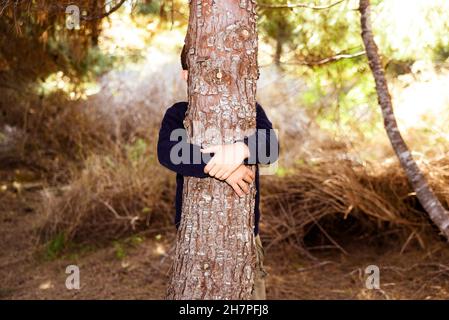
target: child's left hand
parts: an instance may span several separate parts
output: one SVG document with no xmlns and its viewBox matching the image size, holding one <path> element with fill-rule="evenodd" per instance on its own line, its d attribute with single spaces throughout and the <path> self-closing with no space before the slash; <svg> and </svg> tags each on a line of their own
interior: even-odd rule
<svg viewBox="0 0 449 320">
<path fill-rule="evenodd" d="M 214 155 L 206 166 L 204 170 L 205 173 L 209 174 L 209 176 L 214 177 L 221 180 L 225 180 L 242 164 L 245 159 L 249 157 L 249 149 L 244 142 L 238 142 L 231 144 L 219 145 L 206 148 L 201 150 L 202 153 L 214 153 Z"/>
</svg>

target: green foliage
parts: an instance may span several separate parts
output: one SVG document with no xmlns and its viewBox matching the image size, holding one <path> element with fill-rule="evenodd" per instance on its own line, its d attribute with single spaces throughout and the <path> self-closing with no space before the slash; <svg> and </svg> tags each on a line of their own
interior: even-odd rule
<svg viewBox="0 0 449 320">
<path fill-rule="evenodd" d="M 89 79 L 93 79 L 101 75 L 110 70 L 114 67 L 117 60 L 115 56 L 107 54 L 99 49 L 98 47 L 93 47 L 88 50 L 86 57 L 81 62 L 79 68 L 81 74 L 86 75 Z"/>
<path fill-rule="evenodd" d="M 133 162 L 135 162 L 149 154 L 148 153 L 148 145 L 145 139 L 139 138 L 134 142 L 134 143 L 127 146 L 128 158 Z"/>
<path fill-rule="evenodd" d="M 281 68 L 303 78 L 307 84 L 307 88 L 300 96 L 298 103 L 309 111 L 322 127 L 331 130 L 335 130 L 339 128 L 354 129 L 359 121 L 354 115 L 355 107 L 361 104 L 365 104 L 366 97 L 372 93 L 369 69 L 366 66 L 366 60 L 362 57 L 343 59 L 337 58 L 341 54 L 353 54 L 363 51 L 363 44 L 360 37 L 359 17 L 358 12 L 350 9 L 349 2 L 344 2 L 339 5 L 326 10 L 315 10 L 302 8 L 286 9 L 280 9 L 262 8 L 259 28 L 263 39 L 277 46 L 282 45 Z M 274 0 L 265 2 L 272 4 L 287 4 L 282 0 Z M 369 102 L 370 107 L 375 108 L 375 103 Z M 329 64 L 322 62 L 330 58 Z"/>
<path fill-rule="evenodd" d="M 122 240 L 115 241 L 113 242 L 114 248 L 114 252 L 115 256 L 118 260 L 122 260 L 126 258 L 128 254 L 128 250 L 132 248 L 138 247 L 139 245 L 143 243 L 144 239 L 142 236 L 137 235 L 133 235 L 129 237 Z"/>
<path fill-rule="evenodd" d="M 129 238 L 129 240 L 130 244 L 134 246 L 137 246 L 143 243 L 144 239 L 143 237 L 136 235 L 134 235 Z"/>
<path fill-rule="evenodd" d="M 444 42 L 442 39 L 435 47 L 433 50 L 433 60 L 437 63 L 442 63 L 446 62 L 449 58 L 449 41 L 448 43 L 444 43 Z"/>
<path fill-rule="evenodd" d="M 159 14 L 161 10 L 161 5 L 166 1 L 156 0 L 149 0 L 151 1 L 147 1 L 139 2 L 137 5 L 137 11 L 139 14 L 150 15 L 157 15 Z"/>
<path fill-rule="evenodd" d="M 119 260 L 123 260 L 127 255 L 125 247 L 121 242 L 117 241 L 115 242 L 114 243 L 115 257 Z"/>
<path fill-rule="evenodd" d="M 61 233 L 57 234 L 52 240 L 48 242 L 46 247 L 45 254 L 46 259 L 53 260 L 59 256 L 62 253 L 66 246 L 66 239 L 65 235 L 62 231 Z"/>
<path fill-rule="evenodd" d="M 292 73 L 301 78 L 307 83 L 307 87 L 299 96 L 298 105 L 306 109 L 322 128 L 330 131 L 343 133 L 348 138 L 371 139 L 383 129 L 373 80 L 365 56 L 338 59 L 340 54 L 350 55 L 364 50 L 360 34 L 360 16 L 357 11 L 358 1 L 349 0 L 326 10 L 316 10 L 304 8 L 283 9 L 259 8 L 260 17 L 259 28 L 261 39 L 271 44 L 273 61 L 278 61 L 284 72 Z M 420 0 L 410 3 L 377 0 L 372 2 L 373 8 L 373 24 L 377 42 L 389 77 L 396 78 L 400 75 L 410 73 L 415 62 L 419 60 L 430 60 L 437 63 L 445 62 L 449 56 L 449 39 L 447 35 L 449 16 L 449 5 L 447 1 L 439 0 L 431 2 Z M 264 0 L 265 4 L 279 4 L 296 3 L 287 0 Z M 314 1 L 314 5 L 326 5 L 332 1 Z"/>
<path fill-rule="evenodd" d="M 347 52 L 356 48 L 361 48 L 358 24 L 358 17 L 357 12 L 348 9 L 348 6 L 343 3 L 341 5 L 325 10 L 314 10 L 302 8 L 284 9 L 260 8 L 260 19 L 259 28 L 262 38 L 268 41 L 280 42 L 287 55 L 293 57 L 289 61 L 293 63 L 297 62 L 308 61 L 317 61 L 323 58 L 329 57 L 341 52 Z M 288 1 L 280 0 L 271 0 L 265 2 L 269 4 L 286 4 Z"/>
<path fill-rule="evenodd" d="M 174 24 L 178 25 L 182 24 L 183 25 L 187 23 L 189 7 L 185 1 L 181 0 L 174 0 L 170 1 L 162 0 L 141 0 L 136 2 L 136 13 L 141 15 L 145 15 L 153 18 L 158 20 L 160 24 L 160 27 L 167 27 L 172 29 Z"/>
</svg>

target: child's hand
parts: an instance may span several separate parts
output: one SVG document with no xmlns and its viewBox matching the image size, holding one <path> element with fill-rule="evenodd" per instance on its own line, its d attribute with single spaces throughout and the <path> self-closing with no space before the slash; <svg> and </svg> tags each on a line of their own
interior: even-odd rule
<svg viewBox="0 0 449 320">
<path fill-rule="evenodd" d="M 204 172 L 211 176 L 221 180 L 225 180 L 242 164 L 245 159 L 249 157 L 249 149 L 245 143 L 241 142 L 235 142 L 237 143 L 222 145 L 214 146 L 207 148 L 201 150 L 202 153 L 214 153 L 214 155 L 207 165 L 205 167 Z"/>
<path fill-rule="evenodd" d="M 240 165 L 225 181 L 233 188 L 237 195 L 241 197 L 249 193 L 249 185 L 255 180 L 255 175 L 253 171 L 244 165 Z"/>
</svg>

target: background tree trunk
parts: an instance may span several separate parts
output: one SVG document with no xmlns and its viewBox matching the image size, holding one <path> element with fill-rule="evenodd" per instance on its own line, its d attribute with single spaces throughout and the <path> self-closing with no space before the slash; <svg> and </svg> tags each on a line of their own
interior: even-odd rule
<svg viewBox="0 0 449 320">
<path fill-rule="evenodd" d="M 188 86 L 189 106 L 184 124 L 191 142 L 205 147 L 218 144 L 230 143 L 254 132 L 256 125 L 255 119 L 256 115 L 255 98 L 258 75 L 257 56 L 256 4 L 254 0 L 204 0 L 190 2 L 190 15 L 186 43 L 188 54 L 189 75 Z M 184 183 L 182 218 L 178 232 L 176 252 L 167 294 L 167 299 L 250 299 L 254 280 L 255 258 L 254 223 L 255 185 L 251 185 L 250 194 L 240 199 L 225 182 L 210 178 L 202 179 L 186 177 Z"/>
<path fill-rule="evenodd" d="M 393 109 L 391 97 L 376 43 L 374 41 L 370 19 L 370 0 L 360 0 L 360 5 L 359 9 L 361 16 L 362 36 L 371 69 L 375 80 L 379 103 L 381 107 L 384 120 L 384 125 L 393 148 L 398 157 L 402 167 L 405 171 L 406 175 L 420 202 L 429 215 L 431 219 L 444 235 L 449 240 L 449 214 L 435 195 L 423 174 L 415 162 L 409 149 L 402 137 L 398 128 Z"/>
</svg>

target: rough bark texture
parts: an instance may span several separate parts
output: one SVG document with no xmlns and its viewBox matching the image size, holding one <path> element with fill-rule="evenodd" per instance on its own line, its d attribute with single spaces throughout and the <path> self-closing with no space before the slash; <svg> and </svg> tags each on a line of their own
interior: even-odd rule
<svg viewBox="0 0 449 320">
<path fill-rule="evenodd" d="M 187 61 L 189 68 L 188 90 L 189 106 L 184 123 L 191 142 L 205 146 L 232 143 L 254 132 L 256 112 L 255 100 L 256 84 L 258 78 L 256 14 L 254 0 L 191 0 L 189 24 L 186 40 L 188 54 Z M 184 183 L 182 218 L 178 232 L 175 259 L 167 293 L 167 299 L 250 299 L 254 280 L 255 262 L 254 219 L 255 185 L 251 186 L 249 195 L 240 199 L 226 183 L 212 178 L 200 179 L 186 176 Z"/>
<path fill-rule="evenodd" d="M 385 74 L 378 51 L 378 48 L 374 40 L 372 30 L 370 19 L 370 0 L 360 0 L 360 5 L 359 10 L 361 14 L 362 36 L 371 69 L 375 80 L 379 103 L 381 107 L 387 134 L 412 187 L 416 193 L 418 199 L 434 223 L 440 230 L 445 237 L 449 240 L 449 214 L 435 195 L 428 183 L 425 177 L 415 162 L 409 149 L 399 132 L 393 109 L 391 97 L 386 79 Z"/>
</svg>

